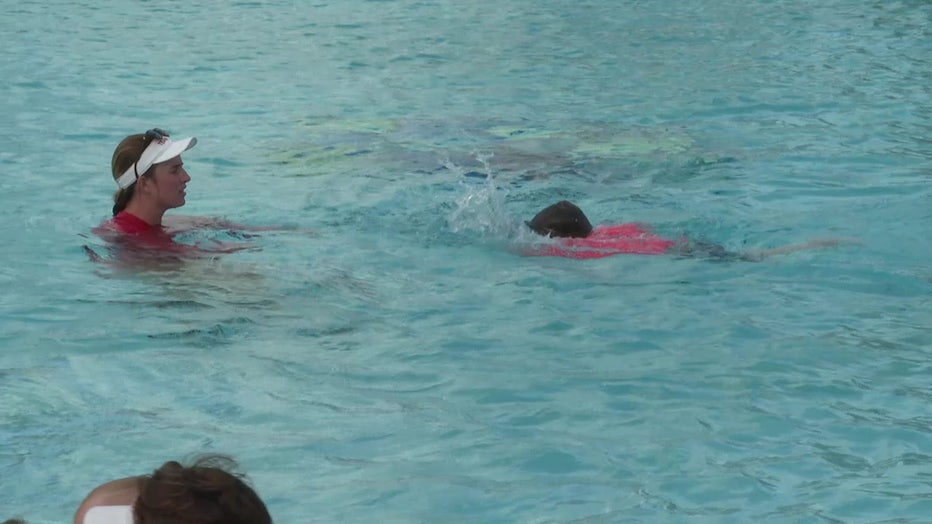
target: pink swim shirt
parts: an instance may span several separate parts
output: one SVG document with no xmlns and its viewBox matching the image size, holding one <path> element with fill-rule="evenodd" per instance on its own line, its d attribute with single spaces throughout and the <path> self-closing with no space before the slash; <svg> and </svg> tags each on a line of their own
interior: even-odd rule
<svg viewBox="0 0 932 524">
<path fill-rule="evenodd" d="M 592 259 L 624 254 L 658 255 L 665 253 L 682 242 L 661 237 L 651 232 L 645 225 L 637 223 L 626 223 L 616 225 L 598 226 L 585 238 L 556 238 L 556 244 L 544 246 L 529 255 L 536 256 L 557 256 L 576 259 Z"/>
</svg>

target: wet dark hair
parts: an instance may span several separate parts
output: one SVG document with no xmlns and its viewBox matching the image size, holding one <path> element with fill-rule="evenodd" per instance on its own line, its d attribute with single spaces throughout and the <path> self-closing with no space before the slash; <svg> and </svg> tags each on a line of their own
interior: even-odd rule
<svg viewBox="0 0 932 524">
<path fill-rule="evenodd" d="M 134 524 L 271 524 L 272 520 L 265 505 L 253 489 L 235 471 L 237 463 L 228 457 L 213 455 L 199 458 L 191 466 L 185 466 L 175 461 L 166 462 L 150 476 L 142 477 L 139 483 L 139 494 L 133 506 Z"/>
<path fill-rule="evenodd" d="M 580 208 L 567 200 L 563 200 L 545 208 L 535 215 L 533 219 L 526 223 L 532 230 L 541 235 L 557 237 L 572 237 L 579 238 L 588 236 L 593 228 L 589 220 Z"/>
<path fill-rule="evenodd" d="M 27 524 L 26 521 L 20 518 L 12 518 L 10 519 L 6 520 L 1 524 Z"/>
</svg>

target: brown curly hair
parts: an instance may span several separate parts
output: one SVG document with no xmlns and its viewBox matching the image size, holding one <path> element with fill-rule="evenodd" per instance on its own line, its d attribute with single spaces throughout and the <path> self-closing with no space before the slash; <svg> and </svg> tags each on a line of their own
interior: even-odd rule
<svg viewBox="0 0 932 524">
<path fill-rule="evenodd" d="M 166 462 L 151 475 L 142 477 L 139 482 L 139 494 L 133 506 L 135 524 L 271 524 L 272 520 L 265 505 L 254 490 L 246 483 L 241 475 L 235 473 L 237 463 L 228 457 L 212 455 L 202 457 L 189 466 L 185 466 L 175 461 Z"/>
</svg>

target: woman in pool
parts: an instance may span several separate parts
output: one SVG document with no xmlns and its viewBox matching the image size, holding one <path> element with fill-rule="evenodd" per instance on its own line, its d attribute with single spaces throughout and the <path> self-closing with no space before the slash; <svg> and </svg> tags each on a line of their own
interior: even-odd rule
<svg viewBox="0 0 932 524">
<path fill-rule="evenodd" d="M 195 146 L 198 139 L 191 137 L 172 141 L 167 132 L 154 128 L 145 132 L 128 136 L 121 141 L 114 152 L 111 163 L 113 177 L 118 187 L 114 196 L 113 217 L 96 228 L 95 232 L 109 240 L 120 238 L 130 235 L 141 244 L 150 244 L 154 247 L 168 247 L 174 234 L 197 228 L 221 228 L 250 229 L 218 219 L 180 216 L 168 217 L 164 214 L 170 209 L 181 207 L 185 204 L 186 186 L 191 179 L 184 167 L 181 154 Z M 205 251 L 220 252 L 241 249 L 245 246 L 215 246 Z"/>
<path fill-rule="evenodd" d="M 172 140 L 167 132 L 155 127 L 143 133 L 128 136 L 121 141 L 114 152 L 111 163 L 112 174 L 118 188 L 114 196 L 113 216 L 92 231 L 110 243 L 110 249 L 118 249 L 116 259 L 136 265 L 140 261 L 152 262 L 153 257 L 164 263 L 166 258 L 177 263 L 177 257 L 204 256 L 237 251 L 250 248 L 248 244 L 213 241 L 191 245 L 175 242 L 174 237 L 180 233 L 201 229 L 223 229 L 240 236 L 248 236 L 248 232 L 270 231 L 278 228 L 242 226 L 219 218 L 165 215 L 168 210 L 183 206 L 186 201 L 186 186 L 191 179 L 184 167 L 181 155 L 196 145 L 197 139 L 193 137 Z M 86 245 L 85 250 L 93 261 L 104 261 Z"/>
<path fill-rule="evenodd" d="M 700 241 L 691 242 L 684 238 L 674 240 L 658 236 L 643 224 L 633 223 L 593 227 L 589 220 L 579 207 L 568 201 L 564 200 L 543 209 L 530 221 L 526 223 L 535 233 L 560 239 L 556 244 L 545 246 L 531 254 L 537 256 L 558 256 L 577 259 L 601 258 L 621 254 L 639 254 L 654 255 L 668 253 L 691 257 L 702 256 L 722 260 L 741 260 L 758 261 L 768 256 L 857 241 L 848 239 L 823 239 L 771 249 L 744 253 L 729 252 L 719 245 Z"/>
<path fill-rule="evenodd" d="M 125 233 L 142 233 L 163 227 L 164 214 L 167 210 L 183 206 L 185 202 L 185 189 L 190 177 L 184 167 L 181 154 L 196 145 L 197 139 L 192 137 L 174 141 L 162 130 L 154 128 L 143 134 L 130 135 L 121 141 L 114 152 L 111 164 L 113 176 L 118 188 L 114 197 L 113 218 L 106 224 L 116 230 Z"/>
<path fill-rule="evenodd" d="M 151 475 L 125 478 L 108 482 L 92 490 L 83 501 L 74 515 L 74 524 L 271 524 L 272 520 L 264 503 L 252 488 L 238 475 L 233 473 L 236 465 L 233 460 L 222 456 L 210 456 L 199 459 L 191 467 L 169 460 Z"/>
</svg>

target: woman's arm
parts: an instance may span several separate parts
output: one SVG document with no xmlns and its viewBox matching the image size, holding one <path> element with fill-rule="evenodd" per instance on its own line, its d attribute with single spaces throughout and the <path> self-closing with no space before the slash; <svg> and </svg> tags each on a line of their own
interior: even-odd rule
<svg viewBox="0 0 932 524">
<path fill-rule="evenodd" d="M 246 232 L 294 231 L 304 233 L 315 234 L 313 230 L 299 228 L 286 226 L 251 226 L 230 221 L 220 217 L 180 215 L 171 215 L 164 218 L 163 225 L 170 234 L 179 233 L 196 229 L 211 229 L 230 230 Z"/>
</svg>

